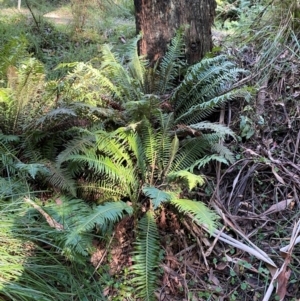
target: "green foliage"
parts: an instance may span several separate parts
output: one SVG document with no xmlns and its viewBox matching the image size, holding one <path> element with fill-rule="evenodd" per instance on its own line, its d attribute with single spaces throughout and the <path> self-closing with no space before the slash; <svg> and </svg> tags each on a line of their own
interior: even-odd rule
<svg viewBox="0 0 300 301">
<path fill-rule="evenodd" d="M 216 215 L 200 202 L 181 198 L 184 193 L 204 184 L 204 178 L 195 170 L 214 160 L 227 164 L 233 162 L 233 156 L 229 149 L 219 143 L 228 136 L 234 137 L 233 131 L 224 126 L 203 120 L 227 101 L 248 95 L 247 89 L 234 89 L 233 83 L 245 72 L 223 56 L 208 58 L 186 70 L 183 58 L 183 38 L 181 29 L 171 43 L 167 54 L 158 65 L 151 69 L 146 60 L 138 56 L 136 45 L 138 37 L 129 49 L 127 63 L 107 45 L 103 46 L 100 67 L 97 62 L 62 64 L 57 68 L 69 68 L 69 72 L 64 78 L 46 82 L 43 66 L 39 61 L 29 57 L 19 63 L 12 59 L 10 64 L 2 68 L 8 75 L 4 79 L 0 94 L 2 107 L 0 126 L 2 133 L 0 137 L 0 197 L 11 198 L 26 194 L 32 200 L 22 221 L 24 225 L 30 225 L 26 233 L 34 238 L 33 242 L 46 243 L 56 252 L 77 264 L 92 252 L 92 240 L 96 234 L 101 235 L 115 223 L 125 216 L 133 214 L 138 226 L 131 276 L 140 297 L 146 300 L 153 300 L 156 280 L 156 268 L 159 264 L 159 237 L 155 219 L 156 210 L 166 203 L 173 204 L 173 209 L 191 217 L 198 223 L 204 223 L 212 230 L 215 226 Z M 34 198 L 33 187 L 38 190 L 44 187 L 60 194 L 55 203 L 48 200 L 44 205 L 39 197 Z M 141 211 L 141 207 L 145 208 L 146 213 Z"/>
<path fill-rule="evenodd" d="M 171 200 L 171 196 L 170 194 L 155 187 L 151 186 L 145 186 L 147 187 L 143 187 L 143 193 L 152 200 L 151 201 L 151 202 L 153 206 L 154 210 L 158 208 L 161 204 L 165 202 L 169 202 Z"/>
<path fill-rule="evenodd" d="M 114 223 L 122 218 L 125 214 L 132 215 L 132 208 L 123 202 L 111 202 L 96 206 L 90 206 L 80 199 L 72 199 L 61 196 L 59 199 L 60 206 L 54 203 L 50 203 L 42 209 L 49 214 L 53 220 L 62 225 L 63 230 L 58 230 L 49 235 L 48 233 L 46 239 L 52 238 L 61 249 L 61 253 L 71 259 L 75 259 L 79 256 L 88 256 L 93 248 L 92 243 L 93 235 L 91 234 L 96 226 L 99 229 L 106 229 L 108 224 Z"/>
<path fill-rule="evenodd" d="M 103 289 L 99 284 L 98 280 L 92 277 L 93 269 L 84 263 L 76 260 L 66 262 L 65 258 L 60 254 L 60 249 L 53 239 L 58 232 L 50 228 L 45 221 L 39 219 L 37 213 L 32 210 L 28 211 L 24 202 L 19 199 L 13 203 L 8 203 L 0 202 L 0 220 L 1 224 L 0 237 L 0 249 L 1 261 L 0 272 L 1 276 L 0 281 L 0 299 L 17 301 L 21 300 L 28 301 L 36 300 L 49 301 L 59 300 L 64 301 L 74 299 L 82 301 L 87 300 L 105 300 L 102 294 Z"/>
<path fill-rule="evenodd" d="M 203 203 L 185 199 L 172 199 L 171 203 L 181 212 L 182 212 L 186 214 L 190 214 L 194 221 L 195 221 L 199 224 L 204 224 L 208 227 L 211 232 L 215 229 L 215 220 L 217 219 L 217 215 L 213 212 L 208 209 Z"/>
<path fill-rule="evenodd" d="M 204 184 L 204 180 L 203 177 L 194 174 L 186 170 L 181 170 L 177 172 L 173 172 L 168 175 L 168 179 L 172 181 L 173 181 L 179 178 L 182 179 L 184 179 L 187 183 L 189 190 L 191 190 L 197 186 L 198 185 L 202 186 Z"/>
<path fill-rule="evenodd" d="M 245 98 L 249 93 L 246 89 L 232 89 L 232 85 L 236 82 L 241 75 L 248 73 L 243 69 L 235 67 L 237 66 L 232 62 L 228 61 L 227 57 L 223 55 L 221 55 L 211 58 L 205 58 L 200 62 L 190 67 L 187 72 L 181 84 L 177 86 L 172 96 L 171 101 L 174 107 L 175 113 L 175 122 L 178 123 L 188 123 L 186 124 L 196 123 L 202 120 L 211 114 L 217 108 L 229 101 L 240 97 Z"/>
<path fill-rule="evenodd" d="M 156 271 L 158 260 L 159 253 L 160 249 L 159 244 L 159 235 L 155 220 L 152 212 L 148 211 L 145 215 L 138 223 L 138 233 L 135 245 L 135 250 L 133 254 L 133 260 L 135 263 L 132 268 L 132 270 L 135 276 L 132 280 L 132 284 L 136 287 L 137 291 L 136 296 L 141 298 L 146 301 L 156 300 L 154 293 L 156 286 Z"/>
</svg>

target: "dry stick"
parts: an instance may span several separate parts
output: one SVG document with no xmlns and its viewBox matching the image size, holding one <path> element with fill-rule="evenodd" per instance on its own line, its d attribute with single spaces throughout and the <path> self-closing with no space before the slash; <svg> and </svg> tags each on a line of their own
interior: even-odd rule
<svg viewBox="0 0 300 301">
<path fill-rule="evenodd" d="M 50 227 L 54 228 L 59 231 L 65 230 L 64 229 L 63 225 L 54 220 L 51 216 L 47 213 L 38 205 L 28 198 L 27 197 L 23 199 L 25 202 L 31 205 L 37 210 L 41 213 L 46 220 Z"/>
<path fill-rule="evenodd" d="M 28 0 L 25 0 L 25 3 L 27 7 L 30 12 L 35 24 L 38 31 L 40 31 L 40 27 L 39 23 L 36 18 L 29 4 Z"/>
<path fill-rule="evenodd" d="M 270 298 L 275 286 L 275 282 L 278 278 L 279 280 L 280 275 L 284 273 L 284 277 L 289 277 L 289 274 L 288 276 L 286 275 L 287 271 L 286 270 L 291 258 L 294 247 L 300 238 L 299 234 L 300 230 L 300 220 L 298 220 L 293 229 L 289 245 L 279 250 L 283 253 L 285 253 L 285 259 L 280 269 L 278 269 L 272 279 L 268 289 L 262 301 L 268 301 Z M 278 293 L 280 287 L 278 286 L 283 283 L 281 283 L 277 282 L 277 291 Z M 283 300 L 284 296 L 279 300 L 281 301 Z M 287 285 L 285 282 L 282 284 Z"/>
<path fill-rule="evenodd" d="M 106 248 L 99 261 L 98 262 L 98 263 L 89 279 L 90 281 L 91 279 L 97 271 L 104 259 L 107 253 L 107 251 L 110 246 L 115 235 L 115 230 L 111 236 L 110 240 Z"/>
<path fill-rule="evenodd" d="M 200 249 L 201 254 L 203 258 L 205 266 L 206 266 L 207 270 L 209 270 L 209 266 L 206 258 L 206 254 L 205 254 L 202 246 L 200 241 L 198 237 L 196 237 L 197 243 Z"/>
<path fill-rule="evenodd" d="M 223 232 L 225 228 L 225 226 L 223 226 L 223 227 L 216 237 L 215 238 L 212 244 L 206 252 L 205 255 L 207 257 L 212 253 L 213 249 L 220 237 L 221 233 L 223 233 Z"/>
</svg>

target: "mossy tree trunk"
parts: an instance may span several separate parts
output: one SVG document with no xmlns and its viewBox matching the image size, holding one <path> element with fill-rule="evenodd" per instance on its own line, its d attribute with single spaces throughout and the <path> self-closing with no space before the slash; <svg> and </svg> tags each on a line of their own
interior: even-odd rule
<svg viewBox="0 0 300 301">
<path fill-rule="evenodd" d="M 134 0 L 136 15 L 136 28 L 138 33 L 142 31 L 143 37 L 139 44 L 139 54 L 144 55 L 153 63 L 163 56 L 166 50 L 168 44 L 174 35 L 177 29 L 181 26 L 188 25 L 186 32 L 186 54 L 188 62 L 192 64 L 199 61 L 212 47 L 212 42 L 211 29 L 214 18 L 216 5 L 215 0 Z"/>
</svg>

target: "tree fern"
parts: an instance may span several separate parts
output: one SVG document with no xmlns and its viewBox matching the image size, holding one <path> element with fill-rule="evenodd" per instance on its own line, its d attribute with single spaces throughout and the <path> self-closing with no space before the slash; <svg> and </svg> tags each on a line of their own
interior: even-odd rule
<svg viewBox="0 0 300 301">
<path fill-rule="evenodd" d="M 154 292 L 156 288 L 156 269 L 159 263 L 159 237 L 157 228 L 154 217 L 152 212 L 147 212 L 143 218 L 139 221 L 138 226 L 138 234 L 137 239 L 135 243 L 135 250 L 133 254 L 133 262 L 132 271 L 135 275 L 132 280 L 132 284 L 133 283 L 137 290 L 136 296 L 141 298 L 146 301 L 151 301 L 156 299 Z"/>
</svg>

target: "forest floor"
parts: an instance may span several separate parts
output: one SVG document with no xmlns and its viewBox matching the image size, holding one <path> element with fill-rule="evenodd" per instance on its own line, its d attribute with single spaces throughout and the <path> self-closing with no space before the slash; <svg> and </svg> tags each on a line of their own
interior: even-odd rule
<svg viewBox="0 0 300 301">
<path fill-rule="evenodd" d="M 229 126 L 239 136 L 236 141 L 226 141 L 236 155 L 236 162 L 231 166 L 216 165 L 204 170 L 207 181 L 207 188 L 194 191 L 194 198 L 206 202 L 220 214 L 220 234 L 216 237 L 210 236 L 190 220 L 181 220 L 170 210 L 161 213 L 158 224 L 163 238 L 164 260 L 160 267 L 160 288 L 156 291 L 157 300 L 164 301 L 170 300 L 193 301 L 209 300 L 222 301 L 249 301 L 262 300 L 266 294 L 275 272 L 279 268 L 279 276 L 275 284 L 278 294 L 290 301 L 300 300 L 300 248 L 293 243 L 299 237 L 300 203 L 300 155 L 299 151 L 300 135 L 300 76 L 298 71 L 300 67 L 299 52 L 286 45 L 272 63 L 271 70 L 266 78 L 258 84 L 256 68 L 261 58 L 255 45 L 246 45 L 242 48 L 234 47 L 230 41 L 223 50 L 236 59 L 240 66 L 249 70 L 248 85 L 255 87 L 255 95 L 251 101 L 240 99 L 232 102 L 216 117 Z M 133 238 L 132 221 L 129 217 L 116 225 L 113 238 L 109 246 L 95 241 L 96 250 L 91 259 L 91 264 L 98 268 L 100 264 L 108 269 L 110 275 L 116 279 L 124 279 L 124 272 L 130 265 Z M 45 14 L 44 17 L 61 25 L 69 25 L 72 19 L 70 12 L 59 9 Z M 118 300 L 119 289 L 114 286 L 107 286 L 103 293 L 111 300 Z M 214 29 L 215 43 L 224 45 L 226 34 Z M 224 233 L 241 243 L 233 245 L 225 242 Z M 18 15 L 17 9 L 2 9 L 0 14 Z M 21 9 L 21 14 L 30 15 L 28 10 Z M 271 300 L 279 300 L 273 292 Z M 282 249 L 292 242 L 289 249 Z M 248 246 L 247 252 L 244 245 Z"/>
</svg>

